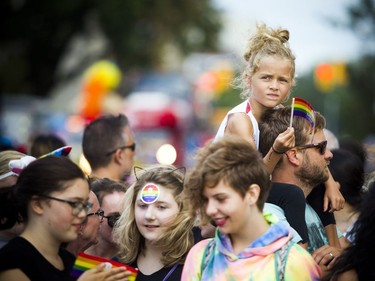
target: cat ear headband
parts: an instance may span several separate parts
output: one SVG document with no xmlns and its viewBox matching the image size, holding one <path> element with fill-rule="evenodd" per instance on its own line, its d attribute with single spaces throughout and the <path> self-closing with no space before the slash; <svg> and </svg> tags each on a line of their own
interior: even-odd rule
<svg viewBox="0 0 375 281">
<path fill-rule="evenodd" d="M 146 204 L 151 204 L 157 201 L 160 195 L 160 190 L 159 186 L 154 183 L 150 182 L 145 184 L 141 190 L 140 198 L 141 196 L 141 201 Z M 143 172 L 150 171 L 154 172 L 153 169 L 149 170 L 145 170 L 145 169 L 135 166 L 134 169 L 134 173 L 137 180 L 139 180 L 139 170 L 142 170 Z M 181 170 L 183 171 L 183 174 L 185 174 L 186 170 L 185 166 L 180 168 L 178 168 L 171 170 L 173 171 L 168 172 L 168 174 L 172 173 L 176 171 Z M 156 167 L 155 172 L 159 171 L 158 170 L 162 171 L 162 168 Z M 137 169 L 138 171 L 138 176 L 137 173 Z"/>
<path fill-rule="evenodd" d="M 19 176 L 19 175 L 23 169 L 36 159 L 36 158 L 32 156 L 27 155 L 25 156 L 24 156 L 19 159 L 14 160 L 10 160 L 8 165 L 10 170 L 10 171 L 4 174 L 0 175 L 0 180 L 13 175 L 15 176 Z M 72 148 L 71 146 L 64 146 L 53 151 L 40 157 L 40 158 L 45 157 L 50 155 L 61 156 L 68 156 Z"/>
<path fill-rule="evenodd" d="M 163 167 L 157 167 L 153 169 L 144 169 L 138 166 L 134 166 L 134 169 L 133 167 L 135 177 L 137 180 L 138 181 L 140 177 L 141 177 L 143 173 L 151 171 L 155 171 L 155 172 L 159 171 L 163 172 Z M 186 172 L 186 167 L 178 167 L 180 168 L 176 168 L 167 173 L 168 174 L 170 174 L 177 171 L 181 170 L 183 175 L 185 176 Z"/>
<path fill-rule="evenodd" d="M 35 157 L 30 156 L 26 155 L 28 156 L 24 156 L 21 158 L 16 160 L 12 160 L 8 162 L 10 163 L 8 164 L 10 171 L 4 174 L 0 175 L 0 180 L 13 175 L 15 176 L 19 176 L 19 175 L 24 168 L 36 159 Z"/>
</svg>

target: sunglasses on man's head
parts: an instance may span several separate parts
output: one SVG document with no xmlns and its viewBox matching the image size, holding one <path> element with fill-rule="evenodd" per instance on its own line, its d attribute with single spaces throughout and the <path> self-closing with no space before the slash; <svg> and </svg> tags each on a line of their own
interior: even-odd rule
<svg viewBox="0 0 375 281">
<path fill-rule="evenodd" d="M 315 143 L 309 144 L 304 145 L 296 146 L 296 148 L 301 149 L 315 148 L 319 149 L 320 154 L 323 155 L 325 154 L 327 146 L 327 140 L 326 140 L 319 143 L 313 144 Z"/>
<path fill-rule="evenodd" d="M 113 228 L 115 224 L 120 217 L 121 216 L 119 213 L 116 213 L 106 216 L 105 215 L 102 217 L 107 218 L 107 222 L 110 227 Z"/>
</svg>

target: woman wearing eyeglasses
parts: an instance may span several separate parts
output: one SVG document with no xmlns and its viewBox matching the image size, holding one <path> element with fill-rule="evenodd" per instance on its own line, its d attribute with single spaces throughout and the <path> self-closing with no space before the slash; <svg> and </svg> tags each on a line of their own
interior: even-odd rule
<svg viewBox="0 0 375 281">
<path fill-rule="evenodd" d="M 89 185 L 81 169 L 68 158 L 53 156 L 48 156 L 34 161 L 22 170 L 15 187 L 1 190 L 0 203 L 0 229 L 13 226 L 20 214 L 25 224 L 25 229 L 18 237 L 14 238 L 0 250 L 0 281 L 15 281 L 33 280 L 40 281 L 48 280 L 61 281 L 71 280 L 70 274 L 76 257 L 64 249 L 60 245 L 77 239 L 79 229 L 92 205 L 88 200 L 89 196 Z M 78 280 L 125 280 L 131 273 L 126 271 L 122 268 L 116 268 L 104 271 L 105 264 L 103 264 L 91 270 L 86 271 Z"/>
<path fill-rule="evenodd" d="M 127 191 L 123 203 L 124 209 L 119 220 L 115 225 L 114 232 L 115 239 L 119 244 L 120 251 L 118 257 L 122 262 L 138 268 L 137 281 L 180 281 L 183 265 L 187 254 L 194 242 L 192 230 L 195 219 L 191 217 L 183 200 L 183 192 L 184 170 L 169 166 L 157 166 L 149 168 L 142 173 L 135 171 L 137 180 Z"/>
</svg>

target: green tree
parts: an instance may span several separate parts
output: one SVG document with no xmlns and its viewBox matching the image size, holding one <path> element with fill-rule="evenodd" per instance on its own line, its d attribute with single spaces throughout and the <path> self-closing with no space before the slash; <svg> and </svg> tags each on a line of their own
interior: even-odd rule
<svg viewBox="0 0 375 281">
<path fill-rule="evenodd" d="M 163 48 L 167 44 L 173 44 L 183 54 L 193 51 L 216 50 L 218 34 L 221 28 L 220 13 L 215 9 L 210 0 L 105 0 L 66 0 L 62 1 L 32 0 L 17 1 L 11 0 L 2 0 L 0 4 L 0 23 L 2 27 L 0 33 L 0 91 L 10 93 L 28 93 L 40 96 L 46 96 L 55 82 L 55 75 L 57 66 L 71 38 L 78 33 L 85 32 L 85 19 L 90 16 L 96 20 L 109 40 L 111 47 L 111 56 L 123 67 L 127 69 L 135 68 L 148 68 L 158 66 Z"/>
<path fill-rule="evenodd" d="M 375 96 L 374 92 L 375 84 L 375 55 L 366 55 L 354 63 L 349 66 L 350 88 L 350 96 L 348 96 L 343 109 L 345 125 L 351 131 L 346 133 L 362 139 L 368 135 L 375 132 Z"/>
<path fill-rule="evenodd" d="M 292 95 L 306 98 L 313 105 L 315 109 L 323 113 L 327 120 L 327 127 L 333 131 L 339 138 L 348 135 L 357 139 L 361 140 L 371 133 L 375 132 L 375 96 L 374 94 L 375 82 L 375 1 L 373 0 L 359 0 L 347 8 L 348 18 L 348 24 L 338 23 L 332 20 L 336 25 L 350 29 L 362 40 L 362 56 L 355 61 L 347 62 L 346 68 L 348 81 L 346 86 L 337 86 L 327 93 L 321 92 L 314 84 L 314 72 L 312 71 L 307 75 L 298 79 L 297 86 Z"/>
<path fill-rule="evenodd" d="M 351 133 L 359 138 L 364 138 L 367 134 L 375 132 L 375 97 L 374 93 L 375 83 L 375 0 L 360 0 L 354 3 L 348 8 L 349 20 L 349 26 L 354 32 L 363 42 L 362 46 L 363 56 L 355 62 L 350 64 L 348 68 L 349 74 L 350 96 L 345 104 L 347 110 L 345 120 L 348 123 Z M 352 120 L 356 120 L 355 125 Z"/>
<path fill-rule="evenodd" d="M 375 1 L 373 0 L 359 0 L 357 3 L 357 1 L 348 8 L 349 22 L 349 26 L 354 32 L 357 36 L 363 40 L 365 51 L 369 52 L 373 54 L 375 45 Z"/>
<path fill-rule="evenodd" d="M 158 65 L 160 61 L 160 52 L 167 41 L 173 44 L 184 54 L 197 50 L 208 50 L 212 51 L 216 49 L 218 33 L 221 27 L 219 14 L 208 0 L 186 0 L 182 1 L 168 0 L 159 1 L 153 0 L 137 0 L 127 1 L 111 0 L 103 1 L 97 0 L 97 8 L 99 20 L 102 27 L 112 43 L 112 47 L 118 58 L 124 66 L 129 67 L 137 66 L 148 67 L 153 67 Z"/>
</svg>

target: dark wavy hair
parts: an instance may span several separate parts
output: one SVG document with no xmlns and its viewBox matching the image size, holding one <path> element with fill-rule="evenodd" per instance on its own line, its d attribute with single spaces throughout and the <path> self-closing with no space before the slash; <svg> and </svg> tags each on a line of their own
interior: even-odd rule
<svg viewBox="0 0 375 281">
<path fill-rule="evenodd" d="M 353 207 L 357 213 L 360 209 L 360 205 L 362 200 L 363 194 L 363 187 L 365 180 L 365 176 L 364 163 L 358 156 L 347 150 L 343 149 L 335 149 L 331 151 L 334 157 L 330 161 L 329 167 L 331 172 L 334 179 L 340 183 L 340 191 L 348 204 Z"/>
<path fill-rule="evenodd" d="M 355 238 L 353 245 L 344 250 L 340 256 L 337 259 L 333 267 L 324 278 L 323 280 L 330 280 L 334 281 L 337 280 L 339 275 L 347 271 L 354 270 L 358 276 L 358 280 L 375 280 L 375 255 L 371 254 L 375 247 L 375 203 L 375 182 L 372 182 L 369 187 L 367 192 L 365 194 L 361 207 L 361 211 L 357 221 L 354 226 L 350 234 L 354 234 Z"/>
<path fill-rule="evenodd" d="M 67 188 L 67 182 L 78 178 L 86 179 L 86 177 L 82 170 L 73 162 L 68 157 L 48 156 L 36 160 L 31 163 L 25 168 L 22 171 L 15 186 L 1 189 L 0 194 L 0 230 L 11 228 L 19 219 L 21 217 L 23 221 L 27 221 L 28 217 L 28 204 L 34 196 L 39 196 L 48 195 L 55 191 L 60 191 Z"/>
</svg>

